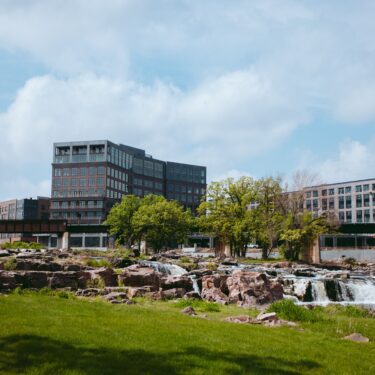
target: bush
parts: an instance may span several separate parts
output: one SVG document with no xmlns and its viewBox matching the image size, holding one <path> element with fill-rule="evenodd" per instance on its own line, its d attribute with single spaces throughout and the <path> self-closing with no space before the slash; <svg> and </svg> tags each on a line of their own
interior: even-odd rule
<svg viewBox="0 0 375 375">
<path fill-rule="evenodd" d="M 4 264 L 4 270 L 11 271 L 9 270 L 14 270 L 16 268 L 17 264 L 17 262 L 15 258 L 9 258 L 9 260 L 8 258 Z"/>
<path fill-rule="evenodd" d="M 218 269 L 218 265 L 216 263 L 210 262 L 212 263 L 208 263 L 206 266 L 206 268 L 212 271 L 216 271 Z"/>
<path fill-rule="evenodd" d="M 101 289 L 105 288 L 105 284 L 103 279 L 101 278 L 94 278 L 96 279 L 91 279 L 86 282 L 86 287 L 89 288 L 97 288 Z"/>
<path fill-rule="evenodd" d="M 323 320 L 322 313 L 322 308 L 316 306 L 314 309 L 310 310 L 302 306 L 296 305 L 292 300 L 288 299 L 285 299 L 272 303 L 267 310 L 267 312 L 273 312 L 277 313 L 280 318 L 292 321 L 309 322 L 315 322 Z"/>
<path fill-rule="evenodd" d="M 191 263 L 191 259 L 187 257 L 181 257 L 180 259 L 180 263 Z"/>
<path fill-rule="evenodd" d="M 31 249 L 39 251 L 44 247 L 41 244 L 33 242 L 29 242 L 15 241 L 17 242 L 10 243 L 8 242 L 1 245 L 1 248 L 4 249 Z"/>
<path fill-rule="evenodd" d="M 107 261 L 109 260 L 103 259 L 98 260 L 94 259 L 89 259 L 86 261 L 86 265 L 88 266 L 97 268 L 104 267 L 110 268 L 111 266 L 111 264 Z"/>
<path fill-rule="evenodd" d="M 175 306 L 182 309 L 187 307 L 190 306 L 194 308 L 196 310 L 204 312 L 220 312 L 221 310 L 220 305 L 216 303 L 212 302 L 204 301 L 196 299 L 191 299 L 187 300 L 183 299 L 181 299 L 176 302 L 175 301 Z"/>
<path fill-rule="evenodd" d="M 337 314 L 352 318 L 363 318 L 372 317 L 371 313 L 367 310 L 359 307 L 350 305 L 346 306 L 337 304 L 333 304 L 328 306 L 325 310 L 328 314 L 333 315 L 337 315 Z"/>
<path fill-rule="evenodd" d="M 343 262 L 345 263 L 343 264 L 351 265 L 353 266 L 357 264 L 357 263 L 356 259 L 352 257 L 347 257 L 349 258 L 345 258 Z"/>
</svg>

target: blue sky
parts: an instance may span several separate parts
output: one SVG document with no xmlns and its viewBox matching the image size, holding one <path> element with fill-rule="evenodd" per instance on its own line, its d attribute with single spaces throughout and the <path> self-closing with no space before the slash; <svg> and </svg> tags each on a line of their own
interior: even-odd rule
<svg viewBox="0 0 375 375">
<path fill-rule="evenodd" d="M 260 0 L 256 1 L 134 0 L 66 0 L 3 0 L 0 4 L 0 164 L 0 199 L 50 194 L 52 142 L 92 139 L 105 139 L 144 148 L 156 158 L 207 165 L 210 180 L 246 174 L 257 177 L 280 174 L 287 179 L 298 169 L 318 173 L 320 183 L 375 177 L 375 44 L 375 2 L 371 0 Z"/>
</svg>

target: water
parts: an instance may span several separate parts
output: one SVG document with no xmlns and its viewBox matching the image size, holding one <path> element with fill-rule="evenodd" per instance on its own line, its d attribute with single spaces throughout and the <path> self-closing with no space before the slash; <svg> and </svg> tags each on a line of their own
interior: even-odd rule
<svg viewBox="0 0 375 375">
<path fill-rule="evenodd" d="M 173 264 L 157 262 L 158 261 L 140 261 L 139 263 L 142 265 L 155 269 L 156 271 L 166 275 L 179 276 L 183 275 L 187 273 L 187 270 L 177 265 Z M 193 290 L 199 294 L 200 296 L 200 291 L 197 280 L 195 275 L 189 275 L 187 276 L 192 280 Z"/>
</svg>

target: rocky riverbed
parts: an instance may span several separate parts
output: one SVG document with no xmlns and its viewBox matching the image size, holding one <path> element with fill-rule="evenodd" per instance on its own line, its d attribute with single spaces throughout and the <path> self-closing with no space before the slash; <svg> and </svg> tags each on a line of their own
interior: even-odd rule
<svg viewBox="0 0 375 375">
<path fill-rule="evenodd" d="M 310 265 L 286 262 L 242 264 L 233 259 L 218 259 L 190 258 L 173 251 L 144 260 L 102 255 L 108 266 L 96 268 L 88 266 L 87 256 L 57 251 L 44 252 L 16 252 L 3 254 L 0 263 L 0 293 L 7 293 L 18 287 L 36 289 L 46 288 L 71 290 L 81 297 L 101 296 L 106 300 L 113 303 L 130 303 L 134 297 L 149 297 L 155 299 L 198 298 L 222 304 L 236 304 L 243 307 L 261 307 L 283 298 L 290 298 L 301 304 L 318 304 L 339 303 L 375 306 L 375 265 L 348 266 L 340 265 Z"/>
</svg>

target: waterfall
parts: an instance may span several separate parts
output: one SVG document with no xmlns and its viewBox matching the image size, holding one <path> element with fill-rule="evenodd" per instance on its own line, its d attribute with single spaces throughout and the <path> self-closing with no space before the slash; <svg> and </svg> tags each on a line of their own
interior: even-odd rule
<svg viewBox="0 0 375 375">
<path fill-rule="evenodd" d="M 163 274 L 175 276 L 180 276 L 186 274 L 187 272 L 185 269 L 177 265 L 158 262 L 156 261 L 148 261 L 144 260 L 146 261 L 139 261 L 139 264 L 149 267 L 150 267 Z M 200 296 L 200 291 L 196 277 L 196 275 L 188 275 L 188 277 L 192 280 L 193 290 L 199 294 Z"/>
</svg>

